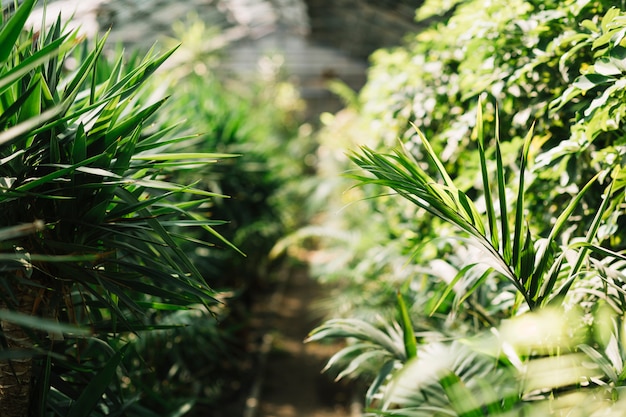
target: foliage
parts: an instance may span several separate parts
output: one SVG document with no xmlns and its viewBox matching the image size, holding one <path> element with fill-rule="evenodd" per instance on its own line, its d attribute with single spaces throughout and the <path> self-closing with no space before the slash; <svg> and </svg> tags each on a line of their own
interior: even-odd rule
<svg viewBox="0 0 626 417">
<path fill-rule="evenodd" d="M 138 334 L 155 328 L 149 316 L 161 311 L 184 311 L 194 305 L 209 306 L 215 303 L 216 293 L 180 246 L 190 240 L 185 231 L 197 227 L 219 237 L 213 227 L 224 223 L 207 217 L 205 207 L 216 197 L 224 197 L 191 184 L 180 184 L 171 180 L 180 170 L 197 170 L 231 155 L 205 152 L 171 152 L 173 146 L 179 147 L 189 138 L 172 136 L 173 127 L 149 127 L 164 100 L 143 88 L 157 68 L 173 53 L 173 49 L 159 56 L 153 51 L 127 67 L 121 54 L 109 65 L 101 59 L 106 37 L 97 41 L 93 48 L 86 48 L 76 33 L 66 33 L 60 20 L 41 33 L 23 27 L 35 1 L 27 0 L 3 22 L 0 31 L 0 156 L 2 263 L 0 312 L 2 321 L 2 415 L 26 415 L 29 402 L 31 415 L 109 415 L 122 412 L 147 414 L 127 388 L 135 381 L 122 382 L 120 364 L 132 354 L 127 336 L 129 330 Z M 210 246 L 205 242 L 194 240 L 195 244 Z M 28 391 L 32 379 L 34 391 Z M 69 65 L 76 58 L 76 68 Z"/>
<path fill-rule="evenodd" d="M 161 116 L 161 123 L 169 125 L 178 120 L 186 120 L 178 129 L 179 134 L 184 135 L 201 132 L 193 141 L 193 149 L 202 152 L 208 149 L 223 153 L 236 154 L 237 158 L 223 161 L 200 178 L 203 186 L 228 195 L 229 199 L 214 199 L 211 208 L 212 216 L 230 220 L 219 231 L 246 255 L 246 259 L 232 257 L 229 251 L 214 250 L 194 257 L 205 273 L 227 287 L 253 287 L 256 276 L 266 275 L 269 271 L 267 255 L 274 244 L 284 234 L 302 224 L 304 216 L 300 213 L 298 179 L 304 177 L 309 168 L 305 162 L 314 145 L 305 128 L 300 130 L 303 105 L 294 86 L 284 78 L 280 56 L 266 56 L 260 59 L 258 71 L 248 76 L 226 73 L 220 66 L 220 51 L 201 51 L 202 46 L 188 42 L 176 53 L 184 59 L 163 77 L 176 92 L 176 98 Z M 210 44 L 221 44 L 219 36 L 203 23 L 192 18 L 187 25 L 193 29 L 193 38 L 206 40 Z M 179 29 L 177 37 L 185 40 L 192 34 Z"/>
<path fill-rule="evenodd" d="M 424 415 L 621 415 L 623 411 L 623 284 L 624 246 L 619 231 L 624 221 L 622 55 L 626 19 L 613 2 L 598 1 L 539 2 L 522 0 L 510 2 L 472 0 L 463 2 L 428 1 L 417 17 L 445 16 L 401 47 L 375 52 L 367 85 L 350 108 L 325 119 L 327 127 L 321 136 L 324 164 L 331 176 L 347 169 L 360 186 L 334 199 L 344 208 L 329 207 L 338 216 L 319 216 L 320 224 L 301 235 L 322 237 L 320 279 L 337 279 L 343 292 L 360 295 L 345 309 L 331 309 L 336 316 L 311 333 L 311 341 L 336 336 L 351 342 L 330 361 L 342 377 L 365 377 L 370 386 L 365 399 L 371 415 L 419 416 Z M 380 334 L 396 334 L 396 342 L 417 353 L 413 359 L 397 354 L 403 348 L 382 343 Z M 355 172 L 339 149 L 353 149 L 358 143 L 362 147 L 348 156 L 360 168 Z M 326 195 L 354 184 L 342 179 Z M 413 328 L 415 338 L 407 338 L 400 331 Z M 389 151 L 399 137 L 401 146 Z"/>
<path fill-rule="evenodd" d="M 239 412 L 256 366 L 254 331 L 250 331 L 251 315 L 250 308 L 262 292 L 271 288 L 274 272 L 281 264 L 271 264 L 267 253 L 278 238 L 301 223 L 304 216 L 299 203 L 303 174 L 309 167 L 304 162 L 312 144 L 305 127 L 300 130 L 301 102 L 294 88 L 282 75 L 280 56 L 261 57 L 258 71 L 248 77 L 224 72 L 220 58 L 222 51 L 206 47 L 225 44 L 217 31 L 191 15 L 187 21 L 175 24 L 174 31 L 182 43 L 157 77 L 159 88 L 174 91 L 166 110 L 158 113 L 154 123 L 157 129 L 173 127 L 171 134 L 188 138 L 180 152 L 216 152 L 237 155 L 201 171 L 198 167 L 171 174 L 170 180 L 182 183 L 196 182 L 196 188 L 216 191 L 229 197 L 216 197 L 202 207 L 212 218 L 229 219 L 218 230 L 228 244 L 205 229 L 184 230 L 187 241 L 179 245 L 213 287 L 222 291 L 219 305 L 151 314 L 151 321 L 156 326 L 170 326 L 175 323 L 185 324 L 184 328 L 170 328 L 132 340 L 133 347 L 155 372 L 146 374 L 136 360 L 125 361 L 125 365 L 138 383 L 134 390 L 145 394 L 142 405 L 159 412 L 175 413 L 184 409 L 188 415 L 233 415 Z M 155 350 L 154 345 L 168 348 Z M 209 241 L 211 246 L 197 244 Z M 209 320 L 212 314 L 218 321 Z"/>
</svg>

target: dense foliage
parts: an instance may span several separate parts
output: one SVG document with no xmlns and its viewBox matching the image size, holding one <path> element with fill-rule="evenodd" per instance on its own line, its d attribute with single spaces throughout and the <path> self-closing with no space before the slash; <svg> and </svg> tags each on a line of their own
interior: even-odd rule
<svg viewBox="0 0 626 417">
<path fill-rule="evenodd" d="M 156 372 L 146 373 L 140 365 L 130 363 L 141 383 L 135 390 L 144 393 L 142 402 L 153 410 L 175 414 L 184 410 L 187 415 L 229 416 L 239 414 L 258 369 L 256 351 L 260 336 L 251 325 L 251 306 L 271 291 L 281 263 L 268 260 L 268 253 L 278 239 L 301 224 L 305 217 L 300 205 L 304 173 L 309 168 L 305 162 L 312 146 L 312 137 L 300 126 L 302 104 L 295 88 L 283 78 L 280 57 L 263 56 L 259 72 L 245 76 L 224 72 L 220 68 L 221 50 L 206 50 L 206 41 L 220 34 L 192 15 L 188 21 L 175 25 L 176 39 L 182 41 L 175 54 L 165 64 L 168 68 L 156 75 L 161 86 L 166 85 L 172 92 L 166 111 L 160 112 L 155 122 L 159 126 L 174 126 L 172 133 L 187 138 L 180 151 L 201 153 L 209 151 L 237 156 L 221 160 L 206 171 L 196 167 L 176 173 L 171 177 L 182 183 L 197 182 L 195 187 L 220 193 L 205 208 L 212 218 L 228 220 L 218 228 L 219 236 L 213 230 L 199 229 L 185 230 L 187 241 L 180 243 L 180 247 L 216 290 L 220 290 L 220 305 L 207 311 L 191 310 L 156 314 L 152 317 L 156 324 L 168 326 L 178 323 L 186 327 L 154 332 L 135 341 L 142 360 L 154 365 Z M 210 242 L 211 246 L 199 245 L 198 242 Z"/>
<path fill-rule="evenodd" d="M 47 415 L 178 415 L 188 412 L 201 395 L 207 404 L 223 401 L 238 374 L 233 370 L 246 341 L 234 336 L 243 326 L 227 321 L 232 311 L 227 302 L 239 274 L 246 279 L 250 269 L 212 269 L 211 254 L 218 251 L 241 260 L 245 256 L 214 228 L 226 225 L 214 216 L 244 215 L 227 234 L 232 238 L 271 210 L 262 200 L 277 180 L 258 175 L 267 156 L 252 169 L 242 169 L 238 181 L 254 180 L 260 185 L 237 184 L 225 169 L 214 169 L 216 163 L 236 156 L 215 149 L 246 150 L 228 146 L 229 136 L 243 143 L 251 140 L 257 127 L 274 126 L 272 106 L 260 106 L 268 116 L 263 123 L 249 124 L 245 118 L 251 107 L 244 108 L 216 87 L 207 97 L 197 78 L 185 77 L 179 103 L 162 112 L 164 89 L 171 88 L 171 81 L 154 73 L 175 51 L 176 46 L 160 55 L 151 50 L 145 56 L 114 54 L 111 60 L 104 55 L 106 36 L 92 45 L 58 21 L 40 32 L 25 27 L 36 0 L 27 0 L 12 11 L 7 9 L 0 26 L 0 191 L 1 288 L 0 414 L 4 416 Z M 251 217 L 233 207 L 217 211 L 218 202 L 229 197 L 214 190 L 226 188 L 241 200 L 261 194 L 246 205 L 255 211 Z M 180 108 L 200 99 L 214 113 L 184 125 Z M 204 128 L 209 139 L 199 145 L 197 130 Z M 265 221 L 266 227 L 281 223 Z M 235 186 L 223 186 L 229 179 Z"/>
<path fill-rule="evenodd" d="M 292 238 L 324 237 L 323 262 L 313 266 L 320 279 L 333 281 L 341 288 L 333 318 L 312 333 L 311 341 L 338 336 L 352 341 L 328 365 L 343 377 L 359 377 L 367 381 L 366 407 L 371 415 L 417 416 L 446 415 L 619 415 L 623 413 L 624 341 L 623 245 L 624 177 L 622 170 L 625 140 L 623 92 L 626 16 L 613 1 L 471 1 L 429 1 L 417 12 L 418 20 L 439 16 L 433 25 L 399 47 L 374 53 L 367 85 L 343 112 L 325 119 L 327 126 L 320 136 L 321 174 L 331 178 L 348 169 L 351 175 L 326 190 L 330 194 L 358 182 L 361 186 L 343 194 L 332 214 Z M 349 159 L 341 152 L 350 149 Z"/>
<path fill-rule="evenodd" d="M 624 203 L 626 178 L 622 168 L 625 150 L 626 8 L 612 1 L 428 0 L 417 12 L 417 20 L 433 23 L 402 46 L 374 53 L 367 86 L 354 96 L 338 85 L 349 106 L 337 115 L 323 114 L 324 127 L 313 144 L 308 125 L 300 126 L 298 94 L 281 77 L 279 60 L 267 56 L 259 80 L 244 80 L 215 71 L 216 53 L 203 51 L 201 42 L 216 34 L 198 22 L 181 25 L 186 51 L 178 61 L 173 48 L 162 54 L 104 57 L 105 38 L 90 45 L 58 23 L 38 34 L 23 27 L 35 1 L 28 0 L 3 19 L 0 29 L 0 290 L 0 393 L 1 415 L 39 415 L 228 415 L 252 365 L 248 355 L 247 308 L 269 270 L 268 252 L 306 255 L 317 278 L 337 288 L 327 305 L 333 316 L 310 334 L 311 341 L 342 337 L 348 343 L 327 365 L 340 378 L 357 378 L 364 384 L 366 412 L 372 416 L 623 415 L 626 378 Z M 276 242 L 314 213 L 314 223 Z M 169 103 L 161 96 L 164 89 L 173 92 Z M 167 72 L 155 72 L 173 58 Z"/>
</svg>

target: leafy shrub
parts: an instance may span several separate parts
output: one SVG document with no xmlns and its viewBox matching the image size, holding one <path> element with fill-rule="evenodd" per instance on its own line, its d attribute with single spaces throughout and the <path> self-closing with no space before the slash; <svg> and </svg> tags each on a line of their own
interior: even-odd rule
<svg viewBox="0 0 626 417">
<path fill-rule="evenodd" d="M 2 21 L 0 32 L 0 185 L 0 237 L 2 244 L 0 314 L 2 329 L 0 412 L 3 416 L 46 415 L 109 415 L 122 412 L 144 412 L 128 389 L 134 382 L 117 372 L 125 357 L 130 355 L 129 332 L 142 332 L 155 328 L 148 315 L 171 310 L 185 311 L 195 305 L 212 306 L 219 293 L 212 289 L 181 247 L 189 238 L 182 231 L 195 227 L 216 233 L 212 227 L 224 223 L 207 217 L 204 208 L 218 193 L 170 181 L 180 170 L 208 165 L 231 155 L 193 152 L 182 153 L 168 152 L 187 139 L 171 136 L 173 127 L 149 128 L 164 99 L 143 88 L 156 70 L 174 50 L 158 56 L 152 51 L 129 69 L 120 55 L 110 64 L 103 64 L 102 53 L 106 39 L 99 40 L 93 48 L 80 48 L 82 40 L 74 33 L 66 33 L 60 21 L 40 33 L 23 27 L 36 1 L 28 0 Z M 78 56 L 75 69 L 67 64 Z"/>
<path fill-rule="evenodd" d="M 188 57 L 164 77 L 175 93 L 175 98 L 161 118 L 161 123 L 171 125 L 173 121 L 185 120 L 176 130 L 182 135 L 191 135 L 200 132 L 193 140 L 193 149 L 202 152 L 208 149 L 223 153 L 236 154 L 237 158 L 223 161 L 200 178 L 202 186 L 223 193 L 227 198 L 213 200 L 210 210 L 213 216 L 230 220 L 219 232 L 245 254 L 247 258 L 234 258 L 229 251 L 216 250 L 194 256 L 194 260 L 215 280 L 230 288 L 234 281 L 244 285 L 254 285 L 255 276 L 268 274 L 267 254 L 277 240 L 287 232 L 302 224 L 304 216 L 300 213 L 300 190 L 295 186 L 310 168 L 305 161 L 315 146 L 306 128 L 301 130 L 303 105 L 294 86 L 285 79 L 281 67 L 282 59 L 278 56 L 267 56 L 260 59 L 258 71 L 248 76 L 225 73 L 220 67 L 220 51 L 201 51 L 202 46 L 189 43 L 181 45 L 181 56 Z M 216 35 L 211 28 L 192 18 L 186 26 L 193 27 L 195 39 L 213 39 Z M 190 34 L 179 28 L 177 37 L 188 40 Z M 219 246 L 224 246 L 223 242 L 216 241 Z"/>
<path fill-rule="evenodd" d="M 607 1 L 559 2 L 476 2 L 429 2 L 419 11 L 442 12 L 446 17 L 400 47 L 375 53 L 368 83 L 352 107 L 329 119 L 320 150 L 333 159 L 324 163 L 334 173 L 353 168 L 332 144 L 343 134 L 341 147 L 351 149 L 365 140 L 367 147 L 351 154 L 354 162 L 370 174 L 351 174 L 364 186 L 345 194 L 341 215 L 317 226 L 317 231 L 339 224 L 350 251 L 337 260 L 333 240 L 326 240 L 324 264 L 342 268 L 329 275 L 361 297 L 351 311 L 341 311 L 342 319 L 331 320 L 313 332 L 311 338 L 346 337 L 355 341 L 330 362 L 341 367 L 341 376 L 367 376 L 370 385 L 366 402 L 372 415 L 516 415 L 520 413 L 592 415 L 622 414 L 621 392 L 624 354 L 622 336 L 624 247 L 619 231 L 623 220 L 623 161 L 622 50 L 624 43 L 624 13 Z M 555 307 L 557 315 L 535 321 L 531 328 L 542 335 L 576 333 L 576 338 L 520 347 L 509 338 Z M 360 311 L 366 307 L 386 319 L 378 321 Z M 403 145 L 394 154 L 387 151 L 399 137 Z M 450 360 L 432 364 L 431 358 L 450 354 Z M 381 334 L 395 335 L 393 347 Z M 508 327 L 508 322 L 525 323 L 522 327 Z M 339 190 L 352 183 L 338 182 Z M 485 349 L 490 342 L 499 350 Z M 555 379 L 559 372 L 569 378 Z"/>
<path fill-rule="evenodd" d="M 181 183 L 195 183 L 196 188 L 218 192 L 220 196 L 204 203 L 202 209 L 213 218 L 228 219 L 227 223 L 219 225 L 219 236 L 212 230 L 182 228 L 178 231 L 189 239 L 180 246 L 214 288 L 223 290 L 220 299 L 224 304 L 207 309 L 199 306 L 187 310 L 151 314 L 151 322 L 156 328 L 184 322 L 185 328 L 168 328 L 132 341 L 139 355 L 157 372 L 145 374 L 135 359 L 125 364 L 136 373 L 138 385 L 130 388 L 147 394 L 143 405 L 153 410 L 174 414 L 185 410 L 190 415 L 233 415 L 239 413 L 255 366 L 255 332 L 250 329 L 250 305 L 271 287 L 276 264 L 271 264 L 267 254 L 278 238 L 301 223 L 305 216 L 301 211 L 301 181 L 307 168 L 306 156 L 314 145 L 305 128 L 300 130 L 301 102 L 294 87 L 282 78 L 279 57 L 262 57 L 260 72 L 248 78 L 220 72 L 220 51 L 207 51 L 203 49 L 219 33 L 192 17 L 186 24 L 176 25 L 177 37 L 184 41 L 175 53 L 167 70 L 157 75 L 160 88 L 173 91 L 165 112 L 160 112 L 155 121 L 155 129 L 173 128 L 172 134 L 186 138 L 180 152 L 216 152 L 236 155 L 201 171 L 197 164 L 173 174 L 171 180 Z M 209 315 L 214 315 L 217 321 L 211 323 Z M 154 350 L 154 345 L 168 348 Z"/>
</svg>

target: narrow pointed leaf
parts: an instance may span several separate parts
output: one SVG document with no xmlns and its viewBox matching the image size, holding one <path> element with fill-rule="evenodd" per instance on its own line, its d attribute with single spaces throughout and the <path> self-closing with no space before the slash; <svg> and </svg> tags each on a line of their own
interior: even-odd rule
<svg viewBox="0 0 626 417">
<path fill-rule="evenodd" d="M 91 414 L 94 410 L 116 375 L 116 371 L 124 356 L 129 345 L 127 344 L 116 352 L 114 356 L 110 358 L 103 368 L 95 375 L 87 385 L 75 403 L 73 403 L 68 412 L 67 417 L 83 417 Z"/>
<path fill-rule="evenodd" d="M 483 192 L 486 205 L 486 210 L 488 221 L 491 242 L 495 249 L 500 247 L 498 232 L 496 222 L 496 214 L 494 209 L 488 171 L 487 167 L 484 134 L 483 127 L 482 104 L 479 99 L 479 102 L 477 108 L 477 116 L 476 127 L 478 148 L 480 159 Z M 496 133 L 498 130 L 497 121 L 496 123 Z"/>
<path fill-rule="evenodd" d="M 37 0 L 24 0 L 15 12 L 6 23 L 0 32 L 0 64 L 4 63 L 8 59 L 15 44 L 25 26 L 27 20 L 36 1 Z"/>
<path fill-rule="evenodd" d="M 520 258 L 522 251 L 520 246 L 524 234 L 523 230 L 524 220 L 524 198 L 525 174 L 527 161 L 531 142 L 533 136 L 534 128 L 532 126 L 525 139 L 520 159 L 518 192 L 515 216 L 515 223 L 513 235 L 512 258 L 512 265 L 514 270 L 518 270 L 518 266 L 520 262 Z"/>
<path fill-rule="evenodd" d="M 402 327 L 403 331 L 403 337 L 405 349 L 405 352 L 407 360 L 411 359 L 417 356 L 417 345 L 416 341 L 415 334 L 407 307 L 404 298 L 399 291 L 397 294 L 397 305 L 399 312 Z"/>
</svg>

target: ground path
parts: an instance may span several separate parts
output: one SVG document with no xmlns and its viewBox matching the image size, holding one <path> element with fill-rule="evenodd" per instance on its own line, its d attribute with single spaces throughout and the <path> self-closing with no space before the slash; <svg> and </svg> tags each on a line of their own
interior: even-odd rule
<svg viewBox="0 0 626 417">
<path fill-rule="evenodd" d="M 251 392 L 244 417 L 348 417 L 358 415 L 359 407 L 354 401 L 351 387 L 344 383 L 335 383 L 328 375 L 320 373 L 326 362 L 339 347 L 337 344 L 302 343 L 306 336 L 320 321 L 319 315 L 315 312 L 314 303 L 326 294 L 323 288 L 308 276 L 305 268 L 288 269 L 283 282 L 268 300 L 258 300 L 252 316 L 263 317 L 261 326 L 264 330 L 265 358 L 258 371 L 256 383 Z"/>
</svg>

